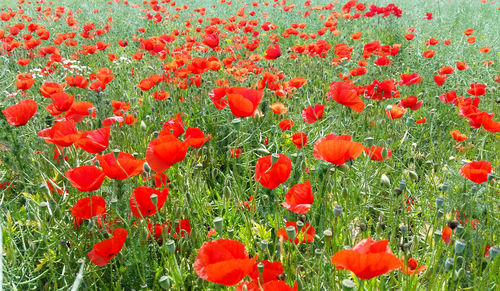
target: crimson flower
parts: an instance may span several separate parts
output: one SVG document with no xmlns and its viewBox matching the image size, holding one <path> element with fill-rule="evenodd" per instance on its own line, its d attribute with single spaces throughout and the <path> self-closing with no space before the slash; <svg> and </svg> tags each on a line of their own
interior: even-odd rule
<svg viewBox="0 0 500 291">
<path fill-rule="evenodd" d="M 112 258 L 120 252 L 126 240 L 128 233 L 125 229 L 121 228 L 114 229 L 113 237 L 102 241 L 95 244 L 92 249 L 88 254 L 89 259 L 97 266 L 102 266 L 107 265 Z"/>
</svg>

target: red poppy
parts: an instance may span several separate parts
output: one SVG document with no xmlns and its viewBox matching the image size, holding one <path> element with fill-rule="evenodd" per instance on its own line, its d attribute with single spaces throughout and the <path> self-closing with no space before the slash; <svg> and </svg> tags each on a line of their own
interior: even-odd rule
<svg viewBox="0 0 500 291">
<path fill-rule="evenodd" d="M 306 214 L 310 209 L 314 199 L 310 182 L 307 180 L 301 184 L 297 184 L 291 187 L 288 191 L 285 198 L 286 201 L 282 203 L 282 206 L 286 208 L 294 213 L 299 214 Z"/>
<path fill-rule="evenodd" d="M 274 280 L 268 282 L 263 285 L 262 286 L 263 291 L 296 291 L 298 290 L 298 286 L 297 282 L 295 282 L 293 287 L 290 287 L 285 281 L 279 280 Z"/>
<path fill-rule="evenodd" d="M 287 228 L 292 225 L 295 229 L 295 234 L 294 244 L 305 243 L 309 243 L 314 241 L 315 231 L 314 227 L 308 223 L 304 223 L 300 232 L 298 231 L 297 224 L 298 223 L 294 222 L 287 221 L 285 224 Z M 279 229 L 277 232 L 277 236 L 282 238 L 286 241 L 291 241 L 287 234 L 286 230 L 284 227 L 283 229 Z"/>
<path fill-rule="evenodd" d="M 416 120 L 416 124 L 422 124 L 426 123 L 426 118 L 423 118 Z"/>
<path fill-rule="evenodd" d="M 447 226 L 442 230 L 442 234 L 441 238 L 447 243 L 449 243 L 451 239 L 451 236 L 453 232 L 453 229 L 451 227 Z"/>
<path fill-rule="evenodd" d="M 50 97 L 56 109 L 61 112 L 64 112 L 70 109 L 74 101 L 74 96 L 68 94 L 64 92 L 57 92 L 59 93 L 54 93 L 50 95 Z"/>
<path fill-rule="evenodd" d="M 281 50 L 279 44 L 275 44 L 273 47 L 273 45 L 269 45 L 264 55 L 265 59 L 268 60 L 272 60 L 276 59 L 281 56 Z"/>
<path fill-rule="evenodd" d="M 274 189 L 284 182 L 289 178 L 291 172 L 292 166 L 291 160 L 285 155 L 279 153 L 279 157 L 274 161 L 272 155 L 269 155 L 259 158 L 255 166 L 255 181 L 257 181 L 263 186 L 270 189 Z"/>
<path fill-rule="evenodd" d="M 445 94 L 440 95 L 440 100 L 444 103 L 453 103 L 457 102 L 457 96 L 455 91 L 450 91 L 452 92 L 443 93 Z"/>
<path fill-rule="evenodd" d="M 466 140 L 467 138 L 468 137 L 464 134 L 463 134 L 458 130 L 453 130 L 455 131 L 451 131 L 450 134 L 452 137 L 454 139 L 461 142 Z"/>
<path fill-rule="evenodd" d="M 219 46 L 219 38 L 217 34 L 210 34 L 205 36 L 202 43 L 207 46 L 215 50 L 215 48 Z"/>
<path fill-rule="evenodd" d="M 386 114 L 389 119 L 398 119 L 402 117 L 406 111 L 407 110 L 403 107 L 398 105 L 390 105 L 386 110 Z"/>
<path fill-rule="evenodd" d="M 146 152 L 146 159 L 149 165 L 154 171 L 158 172 L 162 172 L 170 167 L 174 164 L 183 160 L 187 154 L 188 146 L 186 143 L 179 140 L 173 135 L 163 135 L 153 140 L 148 144 Z"/>
<path fill-rule="evenodd" d="M 486 90 L 485 90 L 487 86 L 484 84 L 471 84 L 470 87 L 471 88 L 467 90 L 467 94 L 468 93 L 475 96 L 481 96 L 486 94 Z"/>
<path fill-rule="evenodd" d="M 204 143 L 208 141 L 211 135 L 205 136 L 201 129 L 193 127 L 188 127 L 185 132 L 185 143 L 189 146 L 195 147 L 196 148 L 200 148 Z"/>
<path fill-rule="evenodd" d="M 358 113 L 362 112 L 365 107 L 365 104 L 359 96 L 358 90 L 356 86 L 349 82 L 339 82 L 335 81 L 335 82 L 330 83 L 330 89 L 326 95 L 328 99 L 332 99 L 336 102 L 348 107 L 349 107 Z"/>
<path fill-rule="evenodd" d="M 428 51 L 424 51 L 423 56 L 426 58 L 431 58 L 435 55 L 435 51 L 433 50 L 426 50 Z"/>
<path fill-rule="evenodd" d="M 113 238 L 106 239 L 100 242 L 95 244 L 92 249 L 88 254 L 89 259 L 97 266 L 103 266 L 108 264 L 110 260 L 120 252 L 126 240 L 128 233 L 125 229 L 121 228 L 114 229 Z"/>
<path fill-rule="evenodd" d="M 151 216 L 155 214 L 158 210 L 162 208 L 168 196 L 169 192 L 168 188 L 165 188 L 161 191 L 155 189 L 150 187 L 140 186 L 134 189 L 130 197 L 130 208 L 133 216 L 138 217 L 142 217 Z M 153 201 L 153 197 L 156 201 L 156 205 Z"/>
<path fill-rule="evenodd" d="M 306 108 L 302 111 L 302 116 L 305 122 L 311 124 L 322 118 L 324 110 L 325 105 L 321 104 L 316 104 L 318 105 L 313 105 Z"/>
<path fill-rule="evenodd" d="M 105 150 L 109 146 L 110 127 L 104 127 L 98 129 L 82 133 L 80 137 L 75 141 L 75 146 L 83 149 L 84 151 L 95 154 Z"/>
<path fill-rule="evenodd" d="M 251 259 L 245 250 L 245 246 L 241 243 L 237 241 L 228 239 L 220 239 L 213 241 L 205 242 L 199 250 L 194 264 L 194 268 L 197 275 L 204 280 L 228 286 L 236 285 L 239 282 L 252 271 L 255 262 L 257 258 L 256 257 Z"/>
<path fill-rule="evenodd" d="M 488 161 L 481 160 L 479 161 L 473 161 L 463 166 L 460 170 L 460 175 L 467 179 L 476 183 L 482 183 L 488 181 L 488 175 L 492 170 L 492 164 Z"/>
<path fill-rule="evenodd" d="M 401 270 L 405 273 L 403 274 L 412 275 L 420 273 L 426 269 L 427 267 L 426 265 L 422 265 L 418 266 L 418 261 L 413 258 L 409 258 L 407 264 L 406 263 L 404 258 L 405 257 L 401 258 L 401 262 L 403 265 L 401 268 Z"/>
<path fill-rule="evenodd" d="M 16 126 L 16 127 L 21 126 L 26 124 L 36 112 L 38 108 L 37 103 L 33 100 L 27 99 L 20 101 L 16 104 L 6 108 L 2 111 L 9 125 Z"/>
<path fill-rule="evenodd" d="M 248 275 L 252 280 L 252 281 L 257 283 L 259 280 L 261 285 L 274 280 L 277 280 L 277 277 L 284 272 L 283 264 L 279 261 L 271 262 L 268 260 L 263 261 L 258 261 L 254 263 L 252 270 Z M 262 263 L 264 266 L 261 279 L 257 264 Z"/>
<path fill-rule="evenodd" d="M 434 76 L 434 80 L 437 85 L 442 87 L 445 82 L 447 78 L 446 74 L 445 76 Z"/>
<path fill-rule="evenodd" d="M 288 81 L 288 85 L 291 87 L 295 88 L 299 88 L 307 84 L 308 80 L 303 77 L 295 77 L 297 78 L 293 78 Z"/>
<path fill-rule="evenodd" d="M 295 122 L 289 119 L 284 119 L 286 120 L 282 120 L 279 124 L 279 126 L 281 129 L 283 131 L 291 129 L 292 126 L 293 128 L 294 123 Z"/>
<path fill-rule="evenodd" d="M 239 148 L 232 148 L 230 149 L 231 155 L 231 157 L 239 157 L 243 151 Z"/>
<path fill-rule="evenodd" d="M 252 116 L 256 110 L 261 101 L 263 97 L 263 92 L 258 90 L 241 87 L 231 87 L 226 89 L 226 94 L 229 106 L 234 116 L 239 117 L 245 117 Z"/>
<path fill-rule="evenodd" d="M 307 135 L 304 133 L 301 132 L 293 134 L 292 139 L 292 141 L 297 148 L 300 149 L 305 146 L 307 145 Z"/>
<path fill-rule="evenodd" d="M 105 177 L 104 172 L 100 169 L 92 165 L 86 165 L 71 169 L 65 172 L 65 175 L 73 186 L 77 188 L 78 190 L 83 192 L 94 191 L 99 189 Z"/>
<path fill-rule="evenodd" d="M 133 155 L 124 152 L 120 152 L 116 158 L 115 157 L 114 153 L 109 153 L 105 155 L 98 155 L 96 156 L 106 176 L 112 179 L 120 180 L 124 180 L 130 177 L 136 176 L 143 172 L 143 165 L 145 160 L 141 159 L 135 159 Z"/>
<path fill-rule="evenodd" d="M 66 84 L 64 83 L 61 84 L 53 82 L 44 82 L 40 87 L 40 91 L 43 97 L 50 98 L 52 94 L 54 94 L 62 92 Z"/>
<path fill-rule="evenodd" d="M 445 66 L 443 67 L 438 70 L 438 74 L 441 75 L 448 75 L 454 72 L 454 68 L 453 68 L 450 66 Z"/>
<path fill-rule="evenodd" d="M 276 102 L 271 105 L 270 106 L 270 107 L 274 114 L 284 114 L 288 112 L 288 108 L 282 103 L 278 102 Z"/>
<path fill-rule="evenodd" d="M 364 149 L 363 145 L 359 143 L 351 141 L 351 137 L 348 135 L 341 136 L 331 135 L 327 135 L 326 137 L 318 140 L 315 144 L 313 150 L 314 157 L 318 160 L 322 160 L 338 165 L 344 164 L 347 160 L 356 158 L 361 155 Z"/>
<path fill-rule="evenodd" d="M 178 239 L 182 237 L 186 237 L 190 235 L 191 235 L 191 227 L 190 223 L 188 219 L 180 219 L 177 221 L 177 225 L 175 229 L 175 234 L 174 232 L 173 237 Z"/>
<path fill-rule="evenodd" d="M 80 75 L 77 75 L 73 76 L 69 76 L 65 77 L 65 81 L 67 82 L 69 86 L 74 87 L 78 87 L 83 89 L 87 87 L 88 83 L 88 80 L 82 76 Z"/>
<path fill-rule="evenodd" d="M 419 75 L 418 73 L 414 73 L 410 74 L 403 74 L 399 77 L 401 77 L 401 82 L 400 80 L 399 85 L 410 85 L 420 83 L 422 79 Z"/>
<path fill-rule="evenodd" d="M 399 100 L 401 101 L 397 104 L 400 106 L 401 106 L 406 109 L 407 108 L 409 108 L 414 111 L 418 110 L 422 105 L 423 104 L 423 100 L 421 100 L 419 101 L 416 96 L 409 96 L 409 97 Z"/>
<path fill-rule="evenodd" d="M 373 146 L 370 148 L 365 148 L 364 150 L 367 155 L 372 159 L 370 160 L 382 161 L 386 160 L 390 158 L 392 154 L 392 150 L 391 149 L 387 149 L 387 156 L 384 158 L 382 153 L 384 148 L 384 147 L 377 146 Z"/>
<path fill-rule="evenodd" d="M 71 209 L 70 208 L 72 216 L 76 219 L 76 226 L 80 225 L 84 219 L 89 219 L 95 216 L 100 215 L 106 213 L 106 203 L 103 197 L 99 196 L 90 196 L 92 197 L 87 197 L 79 199 L 76 204 L 75 203 Z"/>
<path fill-rule="evenodd" d="M 171 227 L 171 223 L 169 222 L 165 222 L 161 224 L 148 222 L 147 226 L 148 230 L 148 235 L 147 239 L 149 240 L 153 235 L 155 240 L 156 239 L 160 243 L 163 241 L 162 234 L 165 230 L 168 233 L 170 233 Z"/>
<path fill-rule="evenodd" d="M 469 67 L 465 62 L 457 61 L 457 65 L 456 66 L 458 70 L 465 70 L 469 68 Z"/>
<path fill-rule="evenodd" d="M 358 278 L 366 280 L 373 278 L 400 268 L 403 266 L 398 257 L 396 257 L 388 246 L 388 240 L 374 241 L 370 237 L 361 241 L 351 249 L 347 250 L 342 250 L 334 254 L 331 260 L 332 264 L 336 265 L 336 268 L 342 270 L 347 269 L 354 273 Z"/>
<path fill-rule="evenodd" d="M 184 133 L 184 127 L 182 119 L 182 115 L 181 113 L 177 113 L 174 117 L 173 119 L 169 119 L 168 121 L 163 124 L 162 131 L 160 131 L 159 136 L 166 135 L 173 135 L 176 137 L 178 137 Z"/>
</svg>

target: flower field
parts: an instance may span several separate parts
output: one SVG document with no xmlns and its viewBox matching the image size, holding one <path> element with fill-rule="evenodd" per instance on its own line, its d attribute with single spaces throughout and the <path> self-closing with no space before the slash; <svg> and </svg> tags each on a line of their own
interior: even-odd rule
<svg viewBox="0 0 500 291">
<path fill-rule="evenodd" d="M 304 290 L 500 290 L 500 116 L 500 4 L 488 0 L 411 1 L 351 0 L 325 1 L 175 0 L 49 1 L 7 0 L 0 8 L 0 246 L 0 290 L 239 290 L 243 291 Z"/>
</svg>

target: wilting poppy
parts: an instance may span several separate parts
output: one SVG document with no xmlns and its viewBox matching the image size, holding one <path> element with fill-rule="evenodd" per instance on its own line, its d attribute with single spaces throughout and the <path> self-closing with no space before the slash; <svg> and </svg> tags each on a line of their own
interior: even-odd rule
<svg viewBox="0 0 500 291">
<path fill-rule="evenodd" d="M 464 141 L 468 138 L 467 137 L 466 135 L 461 133 L 459 130 L 453 130 L 455 131 L 451 131 L 450 134 L 454 140 L 455 139 L 457 141 Z"/>
<path fill-rule="evenodd" d="M 299 231 L 298 232 L 297 224 L 298 223 L 294 222 L 287 221 L 285 224 L 287 228 L 291 226 L 295 228 L 295 237 L 293 241 L 296 245 L 300 243 L 309 243 L 314 241 L 315 231 L 314 227 L 310 224 L 306 222 L 302 227 L 303 228 Z M 285 228 L 278 230 L 276 236 L 281 237 L 286 241 L 292 241 L 288 236 Z"/>
<path fill-rule="evenodd" d="M 94 191 L 99 189 L 105 177 L 104 172 L 100 169 L 92 165 L 86 165 L 71 169 L 65 172 L 65 175 L 73 186 L 77 188 L 80 191 L 85 192 L 90 191 Z"/>
<path fill-rule="evenodd" d="M 286 208 L 294 213 L 299 214 L 305 214 L 309 211 L 314 199 L 310 182 L 307 179 L 304 183 L 293 185 L 288 191 L 285 197 L 286 201 L 282 203 L 282 206 Z"/>
<path fill-rule="evenodd" d="M 341 136 L 329 135 L 325 138 L 322 138 L 318 140 L 314 146 L 313 151 L 314 157 L 318 160 L 322 160 L 338 165 L 344 164 L 347 160 L 356 158 L 360 156 L 364 149 L 363 145 L 359 143 L 350 141 L 350 136 Z"/>
<path fill-rule="evenodd" d="M 116 158 L 114 153 L 109 153 L 105 155 L 98 155 L 96 156 L 99 162 L 99 163 L 107 177 L 112 178 L 110 179 L 124 180 L 130 177 L 136 176 L 143 172 L 143 168 L 144 160 L 140 159 L 135 159 L 133 155 L 124 152 L 120 152 Z"/>
<path fill-rule="evenodd" d="M 231 87 L 226 90 L 226 94 L 229 106 L 232 112 L 235 117 L 245 117 L 252 116 L 256 110 L 261 101 L 263 97 L 263 92 L 258 90 L 241 87 Z"/>
<path fill-rule="evenodd" d="M 138 217 L 142 217 L 151 216 L 155 214 L 158 210 L 162 208 L 168 196 L 169 192 L 168 188 L 165 188 L 161 191 L 155 189 L 150 187 L 140 186 L 134 189 L 130 197 L 130 208 L 133 216 Z M 153 197 L 156 201 L 156 203 L 153 202 Z"/>
<path fill-rule="evenodd" d="M 387 154 L 384 158 L 383 153 L 384 147 L 377 146 L 373 146 L 370 148 L 365 148 L 364 150 L 367 155 L 372 159 L 370 160 L 383 161 L 388 159 L 391 157 L 392 151 L 391 149 L 387 149 Z"/>
<path fill-rule="evenodd" d="M 80 225 L 83 219 L 89 219 L 95 216 L 100 215 L 106 213 L 106 203 L 103 197 L 99 196 L 93 196 L 89 197 L 85 197 L 78 200 L 76 204 L 74 204 L 70 210 L 72 215 L 76 220 L 76 226 Z"/>
<path fill-rule="evenodd" d="M 492 164 L 488 161 L 481 160 L 479 161 L 473 161 L 463 166 L 460 170 L 460 175 L 467 179 L 476 183 L 482 183 L 488 181 L 488 175 L 492 170 Z"/>
<path fill-rule="evenodd" d="M 342 270 L 347 269 L 354 273 L 358 278 L 366 280 L 373 278 L 400 268 L 403 266 L 398 257 L 396 257 L 388 246 L 388 240 L 374 241 L 370 237 L 361 241 L 351 249 L 347 250 L 342 250 L 334 254 L 331 260 L 332 264 L 336 265 L 336 268 Z"/>
<path fill-rule="evenodd" d="M 359 96 L 360 94 L 356 86 L 349 82 L 339 82 L 335 81 L 335 82 L 330 83 L 330 89 L 326 95 L 328 99 L 332 99 L 337 102 L 345 106 L 349 107 L 358 113 L 362 112 L 365 107 L 365 104 Z"/>
<path fill-rule="evenodd" d="M 109 145 L 110 127 L 105 127 L 82 133 L 80 137 L 75 141 L 75 146 L 83 149 L 84 151 L 95 154 L 100 152 L 106 149 Z"/>
<path fill-rule="evenodd" d="M 292 141 L 297 148 L 300 149 L 306 145 L 307 145 L 307 136 L 305 133 L 299 132 L 292 135 Z"/>
<path fill-rule="evenodd" d="M 103 266 L 109 263 L 110 260 L 120 252 L 126 240 L 128 233 L 124 228 L 118 228 L 114 230 L 112 238 L 106 239 L 100 242 L 95 244 L 92 249 L 88 254 L 89 259 L 97 266 Z"/>
<path fill-rule="evenodd" d="M 420 273 L 426 269 L 427 267 L 426 265 L 422 265 L 418 266 L 418 261 L 413 258 L 409 258 L 407 264 L 405 261 L 404 256 L 401 260 L 401 262 L 403 265 L 401 268 L 401 270 L 405 273 L 403 274 L 412 275 Z"/>
<path fill-rule="evenodd" d="M 21 126 L 26 124 L 36 112 L 38 108 L 37 103 L 33 100 L 27 99 L 20 101 L 16 104 L 6 108 L 2 111 L 9 125 L 16 126 L 16 127 Z"/>
<path fill-rule="evenodd" d="M 322 118 L 324 110 L 325 105 L 321 104 L 316 104 L 318 105 L 313 105 L 306 108 L 302 111 L 302 116 L 305 122 L 311 124 Z"/>
<path fill-rule="evenodd" d="M 278 154 L 276 158 L 272 155 L 269 155 L 259 158 L 255 166 L 255 181 L 257 181 L 263 186 L 270 189 L 273 189 L 277 187 L 288 179 L 291 173 L 292 165 L 290 158 L 283 154 Z"/>
<path fill-rule="evenodd" d="M 245 250 L 245 246 L 241 243 L 237 241 L 228 239 L 220 239 L 213 241 L 205 242 L 199 250 L 194 263 L 194 268 L 197 275 L 204 280 L 228 286 L 234 285 L 241 281 L 244 277 L 250 273 L 257 258 L 249 258 L 248 254 Z"/>
<path fill-rule="evenodd" d="M 173 135 L 164 135 L 157 138 L 148 143 L 146 154 L 146 159 L 149 165 L 153 170 L 157 172 L 161 172 L 167 169 L 174 164 L 183 160 L 187 154 L 188 146 L 186 143 L 179 140 Z"/>
</svg>

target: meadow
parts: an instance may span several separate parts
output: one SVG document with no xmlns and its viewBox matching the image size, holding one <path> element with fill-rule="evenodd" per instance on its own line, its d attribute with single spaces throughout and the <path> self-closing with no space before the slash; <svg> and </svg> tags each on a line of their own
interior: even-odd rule
<svg viewBox="0 0 500 291">
<path fill-rule="evenodd" d="M 0 290 L 332 290 L 500 290 L 500 139 L 500 3 L 485 0 L 359 1 L 216 0 L 11 1 L 1 0 L 0 30 Z"/>
</svg>

